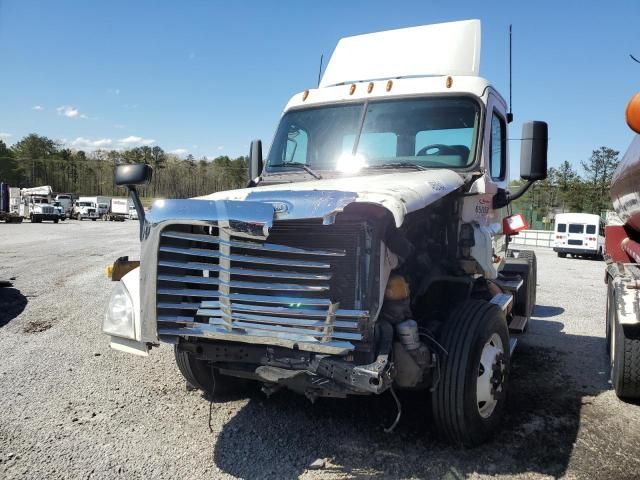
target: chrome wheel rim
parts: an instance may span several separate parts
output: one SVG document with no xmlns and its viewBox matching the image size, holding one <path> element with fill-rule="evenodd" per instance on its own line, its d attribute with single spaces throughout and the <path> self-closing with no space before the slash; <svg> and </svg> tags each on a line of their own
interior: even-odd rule
<svg viewBox="0 0 640 480">
<path fill-rule="evenodd" d="M 491 416 L 497 405 L 503 391 L 503 385 L 505 378 L 505 358 L 503 342 L 497 333 L 493 333 L 485 344 L 482 351 L 478 368 L 478 373 L 476 389 L 476 400 L 478 411 L 481 417 L 486 419 Z"/>
</svg>

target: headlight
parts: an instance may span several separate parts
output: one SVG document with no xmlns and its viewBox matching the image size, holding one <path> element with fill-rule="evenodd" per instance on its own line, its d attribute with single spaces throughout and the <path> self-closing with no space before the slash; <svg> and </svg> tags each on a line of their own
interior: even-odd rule
<svg viewBox="0 0 640 480">
<path fill-rule="evenodd" d="M 122 282 L 118 282 L 115 286 L 110 297 L 103 323 L 103 332 L 112 335 L 126 338 L 135 339 L 134 316 L 133 302 L 129 293 Z"/>
</svg>

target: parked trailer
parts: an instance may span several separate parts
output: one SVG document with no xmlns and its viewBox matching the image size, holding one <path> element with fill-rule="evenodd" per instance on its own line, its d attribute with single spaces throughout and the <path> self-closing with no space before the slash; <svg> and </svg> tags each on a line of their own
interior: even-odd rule
<svg viewBox="0 0 640 480">
<path fill-rule="evenodd" d="M 414 389 L 430 395 L 437 430 L 455 444 L 477 445 L 499 430 L 517 335 L 524 331 L 536 300 L 536 258 L 533 251 L 493 251 L 492 241 L 497 232 L 512 233 L 526 226 L 521 216 L 507 217 L 501 229 L 501 210 L 535 182 L 546 177 L 547 125 L 543 122 L 525 122 L 522 135 L 520 175 L 528 182 L 515 193 L 509 193 L 508 112 L 504 98 L 479 74 L 480 21 L 474 20 L 376 33 L 341 39 L 317 87 L 294 95 L 285 108 L 266 163 L 262 165 L 261 141 L 252 142 L 249 187 L 192 199 L 156 201 L 145 217 L 134 186 L 151 180 L 149 165 L 118 165 L 114 181 L 129 188 L 140 217 L 141 262 L 120 259 L 112 266 L 112 279 L 117 281 L 102 326 L 113 348 L 142 355 L 161 343 L 173 344 L 177 366 L 187 381 L 215 398 L 249 380 L 260 383 L 267 395 L 286 387 L 310 398 L 390 393 L 399 405 L 396 389 Z"/>
<path fill-rule="evenodd" d="M 130 203 L 128 198 L 112 198 L 109 210 L 102 218 L 106 221 L 124 221 L 129 215 L 129 203 Z"/>
<path fill-rule="evenodd" d="M 640 298 L 638 294 L 640 287 L 640 220 L 640 136 L 636 135 L 614 174 L 611 187 L 611 197 L 614 208 L 623 225 L 606 225 L 606 259 L 607 263 L 605 279 L 607 285 L 606 330 L 607 346 L 611 367 L 611 381 L 618 397 L 628 400 L 640 400 Z M 640 93 L 631 100 L 627 110 L 627 123 L 638 135 L 640 132 Z"/>
<path fill-rule="evenodd" d="M 0 185 L 0 221 L 3 221 L 7 223 L 22 223 L 23 218 L 19 213 L 19 206 L 20 196 L 19 189 L 10 187 L 9 184 L 2 182 Z"/>
</svg>

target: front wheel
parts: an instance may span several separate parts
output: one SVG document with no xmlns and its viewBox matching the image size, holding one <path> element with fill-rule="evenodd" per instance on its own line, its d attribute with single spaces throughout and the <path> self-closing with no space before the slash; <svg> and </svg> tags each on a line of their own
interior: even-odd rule
<svg viewBox="0 0 640 480">
<path fill-rule="evenodd" d="M 636 326 L 622 325 L 619 320 L 616 302 L 615 288 L 610 300 L 612 314 L 609 320 L 610 330 L 611 381 L 618 397 L 625 400 L 640 400 L 640 330 Z"/>
<path fill-rule="evenodd" d="M 557 252 L 557 256 L 560 258 L 565 258 L 567 257 L 567 253 L 563 252 Z"/>
<path fill-rule="evenodd" d="M 448 353 L 442 360 L 440 378 L 432 395 L 432 405 L 434 420 L 439 432 L 453 443 L 469 447 L 478 445 L 490 438 L 498 429 L 504 412 L 510 365 L 510 357 L 508 328 L 504 314 L 497 306 L 481 300 L 467 300 L 451 313 L 440 335 L 440 341 Z"/>
<path fill-rule="evenodd" d="M 206 361 L 196 358 L 194 354 L 180 349 L 178 345 L 174 345 L 174 351 L 175 359 L 179 370 L 187 382 L 192 386 L 199 389 L 210 396 L 213 400 L 217 397 L 233 394 L 239 391 L 247 385 L 245 380 L 232 377 L 222 374 Z"/>
</svg>

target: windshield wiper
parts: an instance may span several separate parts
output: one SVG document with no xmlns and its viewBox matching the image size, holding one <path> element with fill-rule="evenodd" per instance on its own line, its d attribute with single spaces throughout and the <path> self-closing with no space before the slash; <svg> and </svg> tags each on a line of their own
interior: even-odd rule
<svg viewBox="0 0 640 480">
<path fill-rule="evenodd" d="M 369 165 L 365 168 L 370 169 L 383 169 L 404 168 L 412 168 L 418 170 L 427 170 L 427 168 L 421 165 L 416 164 L 409 162 L 392 162 L 388 163 Z"/>
<path fill-rule="evenodd" d="M 309 167 L 305 164 L 297 162 L 285 162 L 287 163 L 273 164 L 269 165 L 269 167 L 288 167 L 299 168 L 304 170 L 315 178 L 318 179 L 322 179 L 322 176 Z"/>
</svg>

